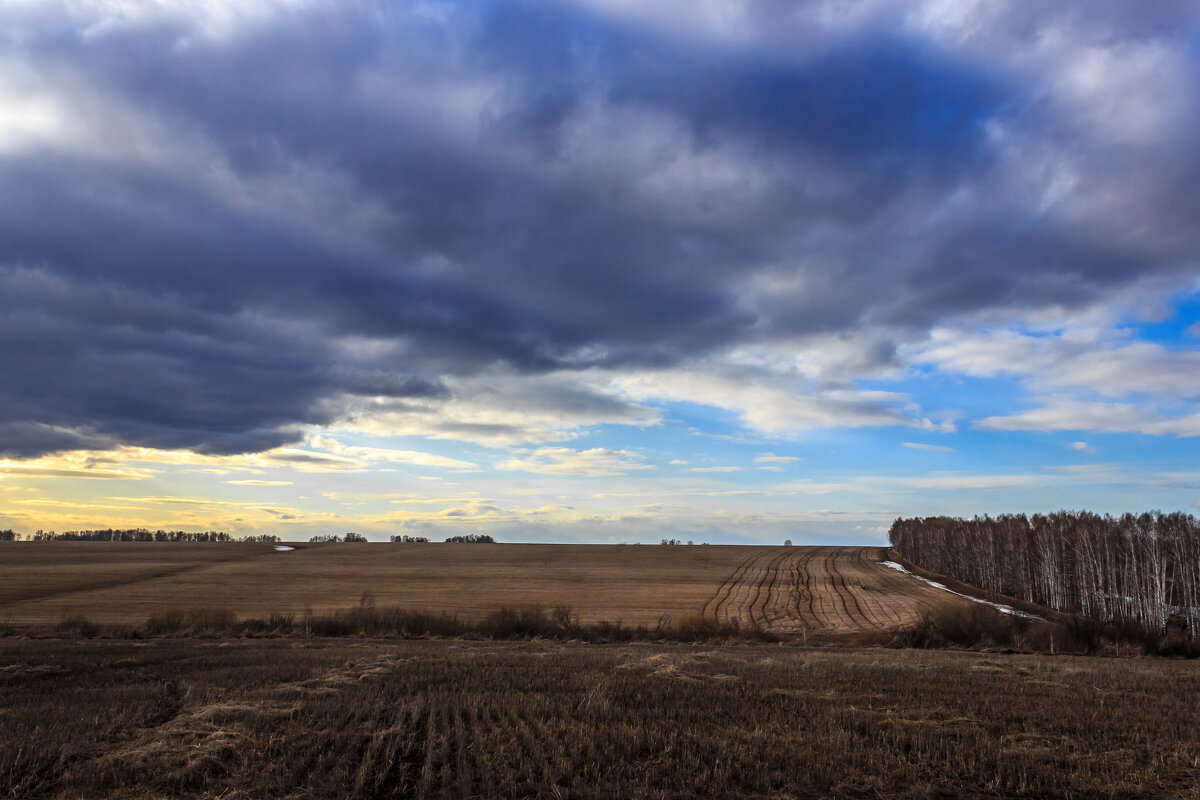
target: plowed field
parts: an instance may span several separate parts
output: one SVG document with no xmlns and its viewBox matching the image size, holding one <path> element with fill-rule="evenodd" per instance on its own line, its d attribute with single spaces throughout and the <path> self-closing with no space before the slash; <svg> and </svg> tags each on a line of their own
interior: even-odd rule
<svg viewBox="0 0 1200 800">
<path fill-rule="evenodd" d="M 847 633 L 896 629 L 911 625 L 937 604 L 967 601 L 951 596 L 881 564 L 886 557 L 885 548 L 841 547 L 800 547 L 792 548 L 765 548 L 750 555 L 730 574 L 704 606 L 704 617 L 720 622 L 734 622 L 780 634 L 819 633 Z"/>
<path fill-rule="evenodd" d="M 268 545 L 69 542 L 20 542 L 0 546 L 0 623 L 49 625 L 77 616 L 99 623 L 141 624 L 151 615 L 174 609 L 227 609 L 242 618 L 349 608 L 368 592 L 379 605 L 457 615 L 475 621 L 500 608 L 569 607 L 584 623 L 606 621 L 648 626 L 695 617 L 753 627 L 781 635 L 850 634 L 904 628 L 937 603 L 968 603 L 882 565 L 886 548 L 836 547 L 634 546 L 507 544 L 301 544 L 284 553 Z"/>
</svg>

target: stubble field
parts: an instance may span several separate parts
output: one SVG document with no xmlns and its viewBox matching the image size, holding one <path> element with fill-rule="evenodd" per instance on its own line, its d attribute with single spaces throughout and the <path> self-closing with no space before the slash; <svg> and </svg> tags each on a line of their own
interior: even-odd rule
<svg viewBox="0 0 1200 800">
<path fill-rule="evenodd" d="M 397 641 L 330 639 L 91 641 L 0 639 L 0 796 L 27 798 L 425 798 L 962 797 L 1197 797 L 1200 763 L 1200 671 L 1181 661 L 763 645 L 593 645 L 555 642 Z"/>
<path fill-rule="evenodd" d="M 824 547 L 632 546 L 505 544 L 300 544 L 288 552 L 263 544 L 189 544 L 78 542 L 20 542 L 0 548 L 0 621 L 13 625 L 52 625 L 80 616 L 94 623 L 140 624 L 157 613 L 198 608 L 223 609 L 243 618 L 312 611 L 318 614 L 355 605 L 368 592 L 379 606 L 455 615 L 469 622 L 502 608 L 567 607 L 585 623 L 606 622 L 652 626 L 696 618 L 784 635 L 837 635 L 896 630 L 912 624 L 935 605 L 967 603 L 883 566 L 884 548 Z"/>
</svg>

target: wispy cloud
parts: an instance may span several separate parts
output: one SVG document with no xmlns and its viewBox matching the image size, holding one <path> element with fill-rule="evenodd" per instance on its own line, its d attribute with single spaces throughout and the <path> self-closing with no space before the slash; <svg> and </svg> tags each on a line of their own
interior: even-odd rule
<svg viewBox="0 0 1200 800">
<path fill-rule="evenodd" d="M 1164 418 L 1151 409 L 1129 403 L 1083 402 L 1070 398 L 1056 397 L 1041 407 L 1011 414 L 986 417 L 976 422 L 976 427 L 989 430 L 1028 431 L 1090 431 L 1110 433 L 1130 432 L 1154 435 L 1172 435 L 1182 437 L 1200 436 L 1200 413 Z"/>
<path fill-rule="evenodd" d="M 630 471 L 656 469 L 655 465 L 645 463 L 642 455 L 629 451 L 600 448 L 578 451 L 567 448 L 537 448 L 529 457 L 509 459 L 495 465 L 498 470 L 531 472 L 550 475 L 609 476 L 622 475 Z"/>
<path fill-rule="evenodd" d="M 754 458 L 755 463 L 766 464 L 792 464 L 801 461 L 799 457 L 779 456 L 769 452 L 759 454 Z"/>
<path fill-rule="evenodd" d="M 924 443 L 906 442 L 902 442 L 902 446 L 909 449 L 931 452 L 948 453 L 953 453 L 957 452 L 954 448 L 940 445 L 933 445 Z"/>
</svg>

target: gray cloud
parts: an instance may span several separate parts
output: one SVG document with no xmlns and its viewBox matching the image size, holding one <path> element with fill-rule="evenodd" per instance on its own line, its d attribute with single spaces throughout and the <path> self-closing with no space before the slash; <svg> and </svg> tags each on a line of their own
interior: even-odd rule
<svg viewBox="0 0 1200 800">
<path fill-rule="evenodd" d="M 18 111 L 0 124 L 0 452 L 19 455 L 125 443 L 222 453 L 264 450 L 298 438 L 300 426 L 333 422 L 350 396 L 389 397 L 399 404 L 454 401 L 453 382 L 495 372 L 695 368 L 737 345 L 776 345 L 820 334 L 869 337 L 873 366 L 894 361 L 897 341 L 917 339 L 951 315 L 1085 304 L 1149 278 L 1179 284 L 1193 275 L 1200 252 L 1196 15 L 1191 5 L 1017 5 L 975 11 L 983 20 L 913 22 L 925 9 L 880 5 L 878 15 L 836 29 L 757 3 L 736 40 L 563 4 L 485 3 L 451 7 L 441 15 L 364 2 L 319 4 L 295 13 L 238 11 L 224 27 L 185 8 L 105 20 L 100 7 L 41 4 L 0 9 L 0 101 Z M 645 419 L 594 393 L 559 387 L 553 401 L 579 417 Z M 1089 94 L 1086 70 L 1113 89 Z M 1135 91 L 1119 82 L 1122 68 L 1139 81 Z M 510 399 L 553 414 L 528 396 Z"/>
</svg>

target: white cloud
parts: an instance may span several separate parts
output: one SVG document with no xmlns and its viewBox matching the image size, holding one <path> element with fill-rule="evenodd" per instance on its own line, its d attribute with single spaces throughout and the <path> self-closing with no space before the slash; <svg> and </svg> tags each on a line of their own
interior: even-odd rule
<svg viewBox="0 0 1200 800">
<path fill-rule="evenodd" d="M 246 480 L 237 480 L 225 481 L 225 483 L 233 485 L 260 486 L 283 486 L 292 485 L 293 481 L 282 481 L 262 480 L 248 479 Z"/>
<path fill-rule="evenodd" d="M 737 412 L 745 425 L 759 432 L 774 434 L 787 434 L 815 428 L 848 428 L 913 424 L 898 407 L 910 403 L 908 396 L 892 392 L 851 389 L 820 389 L 811 380 L 773 373 L 763 368 L 714 363 L 670 370 L 628 372 L 612 375 L 609 380 L 613 388 L 635 401 L 671 401 L 696 403 Z"/>
<path fill-rule="evenodd" d="M 110 510 L 133 511 L 142 510 L 135 506 L 121 504 L 117 505 L 56 500 L 41 498 L 31 498 L 27 499 L 16 499 L 11 502 L 20 505 L 27 505 L 40 508 L 58 508 L 88 510 Z"/>
<path fill-rule="evenodd" d="M 783 456 L 779 456 L 772 453 L 768 452 L 759 454 L 754 458 L 755 463 L 766 464 L 790 464 L 799 462 L 801 459 L 797 457 Z"/>
<path fill-rule="evenodd" d="M 310 445 L 321 450 L 351 459 L 375 463 L 382 462 L 400 463 L 460 470 L 479 470 L 479 465 L 474 463 L 418 451 L 402 450 L 364 446 L 354 446 L 346 445 L 330 437 L 315 435 L 309 439 Z"/>
<path fill-rule="evenodd" d="M 927 343 L 908 352 L 914 364 L 930 364 L 943 372 L 984 378 L 1013 377 L 1031 392 L 1037 405 L 1025 411 L 992 415 L 974 422 L 977 428 L 995 430 L 1131 432 L 1153 435 L 1200 436 L 1200 414 L 1185 412 L 1200 395 L 1200 349 L 1173 349 L 1154 342 L 1132 341 L 1130 332 L 1112 323 L 1121 313 L 1114 308 L 1055 319 L 1049 316 L 1043 323 L 1028 321 L 1020 328 L 985 329 L 941 328 L 934 330 Z"/>
<path fill-rule="evenodd" d="M 1050 398 L 1045 406 L 1014 414 L 992 416 L 977 421 L 976 426 L 983 429 L 998 430 L 1132 432 L 1153 435 L 1173 435 L 1181 437 L 1200 436 L 1200 413 L 1165 419 L 1148 409 L 1126 403 L 1082 402 L 1069 398 Z"/>
<path fill-rule="evenodd" d="M 155 476 L 155 470 L 129 467 L 103 453 L 76 451 L 29 459 L 0 459 L 0 476 L 31 478 L 68 478 L 102 480 L 144 480 Z"/>
<path fill-rule="evenodd" d="M 823 495 L 843 491 L 855 489 L 853 483 L 823 482 L 814 482 L 806 479 L 802 479 L 780 486 L 781 490 L 789 492 L 814 495 Z"/>
<path fill-rule="evenodd" d="M 618 476 L 630 471 L 655 469 L 655 465 L 645 464 L 642 455 L 629 451 L 600 448 L 578 451 L 567 448 L 538 448 L 529 457 L 509 459 L 496 465 L 496 469 L 553 475 L 604 476 Z"/>
<path fill-rule="evenodd" d="M 140 504 L 159 505 L 215 506 L 220 507 L 244 507 L 251 506 L 260 508 L 275 505 L 261 502 L 237 502 L 207 498 L 201 498 L 177 496 L 154 496 L 136 497 L 114 496 L 107 499 L 124 502 Z"/>
<path fill-rule="evenodd" d="M 689 472 L 702 473 L 729 473 L 742 471 L 743 468 L 738 466 L 711 466 L 709 467 L 693 467 L 688 470 Z"/>
<path fill-rule="evenodd" d="M 804 494 L 829 494 L 837 492 L 854 492 L 872 494 L 882 494 L 908 490 L 931 491 L 985 491 L 1027 488 L 1046 485 L 1047 476 L 1043 474 L 971 474 L 955 472 L 934 472 L 919 476 L 903 475 L 890 476 L 886 475 L 857 476 L 844 482 L 814 482 L 806 480 L 795 481 L 779 486 L 781 490 Z"/>
<path fill-rule="evenodd" d="M 404 499 L 394 499 L 389 502 L 400 505 L 436 505 L 459 504 L 490 504 L 494 502 L 493 498 L 473 497 L 445 497 L 425 498 L 411 497 Z"/>
<path fill-rule="evenodd" d="M 959 329 L 939 328 L 932 332 L 929 343 L 913 353 L 914 363 L 935 365 L 939 370 L 977 377 L 1013 376 L 1022 379 L 1035 391 L 1085 390 L 1113 398 L 1135 395 L 1154 395 L 1171 399 L 1185 399 L 1200 396 L 1200 350 L 1173 350 L 1151 342 L 1121 342 L 1114 333 L 1060 331 L 1056 333 L 1035 335 L 1009 329 L 975 332 Z"/>
</svg>

